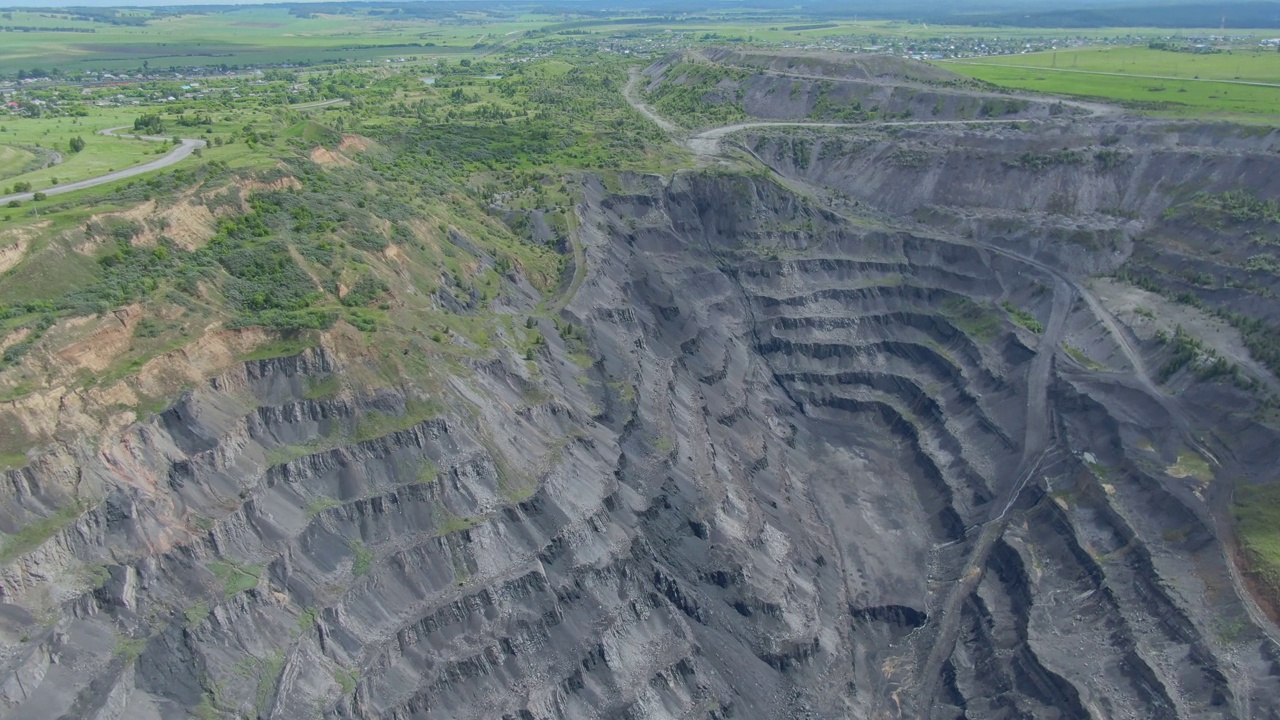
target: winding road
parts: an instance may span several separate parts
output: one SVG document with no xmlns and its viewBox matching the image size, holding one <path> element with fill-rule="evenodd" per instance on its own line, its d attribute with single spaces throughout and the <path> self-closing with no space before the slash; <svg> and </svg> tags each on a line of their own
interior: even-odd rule
<svg viewBox="0 0 1280 720">
<path fill-rule="evenodd" d="M 85 189 L 125 179 L 174 165 L 192 154 L 195 150 L 206 146 L 206 141 L 199 139 L 180 139 L 180 143 L 169 153 L 158 159 L 95 177 L 63 184 L 40 190 L 47 197 Z M 0 196 L 0 205 L 6 204 L 12 201 L 25 202 L 33 199 L 36 191 Z M 98 131 L 98 135 L 105 135 L 115 137 L 126 137 L 131 135 L 119 133 L 129 127 L 122 126 Z M 143 140 L 158 142 L 171 142 L 171 138 L 156 136 L 135 136 Z"/>
<path fill-rule="evenodd" d="M 95 177 L 63 184 L 40 190 L 45 196 L 52 196 L 85 189 L 147 173 L 174 165 L 189 156 L 197 149 L 208 146 L 206 140 L 181 138 L 179 144 L 169 153 L 158 159 Z M 153 142 L 171 142 L 173 138 L 150 135 L 137 135 L 122 131 L 129 130 L 129 125 L 100 130 L 97 134 L 115 137 L 130 137 Z M 347 103 L 344 99 L 339 98 L 300 104 L 289 107 L 295 110 L 306 110 L 322 108 Z M 0 205 L 6 204 L 12 201 L 24 202 L 32 200 L 36 191 L 0 196 Z M 56 157 L 55 164 L 62 161 L 61 153 L 53 152 Z"/>
<path fill-rule="evenodd" d="M 855 123 L 812 121 L 747 121 L 708 129 L 690 135 L 655 111 L 642 100 L 638 92 L 639 85 L 645 76 L 634 67 L 623 89 L 623 96 L 632 107 L 665 131 L 682 140 L 683 144 L 696 155 L 706 157 L 720 154 L 720 139 L 743 130 L 770 127 L 853 128 L 882 127 L 998 125 L 1013 122 L 1037 122 L 1045 119 L 969 119 L 878 121 Z M 1090 117 L 1115 114 L 1120 111 L 1109 106 L 1081 101 L 1063 100 L 1063 103 L 1087 111 Z M 826 76 L 769 71 L 767 74 L 818 80 L 847 81 L 877 84 L 883 83 Z M 969 93 L 984 97 L 1008 98 L 1013 96 L 990 93 Z M 1059 122 L 1065 118 L 1050 118 Z"/>
</svg>

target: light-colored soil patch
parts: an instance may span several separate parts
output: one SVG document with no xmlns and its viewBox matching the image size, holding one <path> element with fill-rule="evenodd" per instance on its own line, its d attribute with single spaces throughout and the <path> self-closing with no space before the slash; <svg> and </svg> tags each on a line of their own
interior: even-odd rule
<svg viewBox="0 0 1280 720">
<path fill-rule="evenodd" d="M 134 328 L 142 316 L 141 306 L 133 305 L 121 309 L 103 318 L 98 329 L 85 339 L 67 346 L 57 351 L 56 356 L 63 365 L 63 369 L 73 373 L 80 370 L 86 370 L 96 373 L 106 370 L 118 356 L 127 351 L 132 341 Z"/>
<path fill-rule="evenodd" d="M 207 243 L 215 234 L 216 219 L 207 207 L 189 200 L 173 206 L 160 215 L 167 224 L 162 233 L 180 247 L 189 251 L 195 250 Z"/>
<path fill-rule="evenodd" d="M 26 251 L 29 246 L 29 241 L 21 238 L 16 242 L 0 248 L 0 272 L 6 271 L 16 266 L 25 257 Z"/>
<path fill-rule="evenodd" d="M 322 166 L 345 166 L 353 164 L 351 160 L 341 154 L 333 152 L 321 146 L 317 146 L 310 151 L 310 159 L 315 163 Z"/>
<path fill-rule="evenodd" d="M 157 206 L 155 200 L 150 200 L 132 208 L 120 211 L 92 215 L 89 220 L 90 223 L 109 224 L 114 220 L 142 223 L 149 217 L 154 214 Z"/>
<path fill-rule="evenodd" d="M 190 196 L 186 196 L 171 206 L 162 209 L 153 201 L 148 201 L 130 209 L 91 216 L 90 226 L 106 229 L 117 223 L 128 222 L 139 228 L 140 232 L 131 239 L 132 245 L 148 247 L 157 245 L 162 237 L 169 239 L 180 248 L 190 251 L 200 248 L 215 234 L 216 219 L 210 210 Z M 100 232 L 75 245 L 75 249 L 84 254 L 95 254 L 102 243 L 110 240 L 109 233 Z"/>
<path fill-rule="evenodd" d="M 1176 462 L 1165 470 L 1171 476 L 1177 478 L 1192 478 L 1205 482 L 1211 481 L 1214 476 L 1212 470 L 1207 462 L 1197 454 L 1189 450 L 1183 450 L 1179 454 Z"/>
<path fill-rule="evenodd" d="M 277 191 L 289 189 L 301 189 L 302 185 L 297 179 L 291 176 L 286 176 L 272 182 L 266 182 L 257 180 L 253 180 L 243 184 L 242 197 L 246 198 L 255 192 L 266 191 Z"/>
<path fill-rule="evenodd" d="M 344 152 L 352 151 L 363 152 L 368 150 L 372 142 L 367 138 L 355 135 L 344 135 L 338 147 L 338 150 Z"/>
<path fill-rule="evenodd" d="M 0 422 L 21 429 L 22 433 L 36 443 L 48 442 L 55 434 L 114 437 L 137 418 L 133 409 L 141 400 L 171 399 L 183 390 L 230 368 L 247 353 L 271 339 L 262 329 L 222 330 L 213 324 L 206 328 L 204 336 L 184 347 L 159 355 L 146 363 L 131 377 L 108 386 L 79 390 L 67 385 L 55 385 L 0 404 Z M 108 354 L 103 351 L 92 357 L 84 351 L 71 354 L 80 362 L 102 368 Z M 122 332 L 96 334 L 118 345 Z M 126 320 L 113 318 L 120 328 L 124 329 Z M 141 315 L 136 313 L 129 322 L 135 322 Z"/>
<path fill-rule="evenodd" d="M 126 381 L 137 393 L 151 397 L 169 397 L 190 386 L 228 369 L 241 357 L 270 340 L 268 333 L 260 328 L 247 328 L 235 330 L 220 330 L 216 322 L 205 328 L 200 338 L 185 346 L 160 355 L 146 362 L 133 379 Z"/>
<path fill-rule="evenodd" d="M 396 262 L 402 264 L 407 261 L 402 252 L 394 245 L 389 245 L 382 253 L 387 260 Z"/>
<path fill-rule="evenodd" d="M 6 271 L 14 267 L 24 259 L 33 239 L 45 228 L 50 224 L 47 220 L 33 225 L 25 227 L 0 230 L 0 272 Z"/>
<path fill-rule="evenodd" d="M 109 229 L 114 225 L 121 223 L 130 223 L 142 229 L 142 234 L 134 237 L 131 241 L 136 244 L 148 244 L 144 237 L 151 231 L 146 221 L 156 212 L 156 201 L 147 201 L 137 206 L 121 211 L 97 214 L 90 217 L 87 224 L 89 227 L 102 229 L 102 231 L 87 235 L 83 240 L 73 246 L 75 251 L 87 255 L 96 254 L 101 245 L 112 240 Z"/>
<path fill-rule="evenodd" d="M 319 145 L 312 149 L 309 155 L 311 160 L 321 166 L 347 166 L 355 164 L 349 156 L 354 153 L 367 151 L 371 145 L 371 141 L 367 138 L 355 135 L 344 135 L 334 152 Z"/>
<path fill-rule="evenodd" d="M 16 331 L 9 334 L 0 340 L 0 353 L 10 347 L 23 341 L 30 335 L 31 331 L 29 328 L 21 328 Z"/>
</svg>

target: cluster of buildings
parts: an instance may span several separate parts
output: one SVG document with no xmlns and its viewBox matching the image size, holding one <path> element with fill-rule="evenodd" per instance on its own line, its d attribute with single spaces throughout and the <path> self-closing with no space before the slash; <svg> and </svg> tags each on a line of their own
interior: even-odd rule
<svg viewBox="0 0 1280 720">
<path fill-rule="evenodd" d="M 927 26 L 904 26 L 904 34 L 896 34 L 891 31 L 848 34 L 816 35 L 810 39 L 768 44 L 788 49 L 870 53 L 930 60 L 1022 54 L 1090 46 L 1146 46 L 1154 41 L 1215 50 L 1224 47 L 1252 46 L 1258 42 L 1256 36 L 1227 34 L 1154 36 L 1148 35 L 1093 36 L 1063 32 L 1031 36 L 1024 32 L 1010 33 L 1006 36 L 953 35 L 921 36 Z M 597 52 L 652 57 L 698 45 L 734 43 L 764 44 L 745 30 L 742 36 L 727 37 L 719 35 L 708 37 L 701 31 L 683 31 L 666 28 L 659 32 L 638 28 L 606 37 L 569 35 L 562 38 L 545 38 L 542 45 L 548 48 L 591 47 Z M 1280 38 L 1260 41 L 1266 46 L 1280 46 Z"/>
</svg>

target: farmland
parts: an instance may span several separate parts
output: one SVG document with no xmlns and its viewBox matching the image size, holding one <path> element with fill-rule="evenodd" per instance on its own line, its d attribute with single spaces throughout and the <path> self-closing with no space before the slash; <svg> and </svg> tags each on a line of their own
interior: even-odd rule
<svg viewBox="0 0 1280 720">
<path fill-rule="evenodd" d="M 343 5 L 327 13 L 308 13 L 281 7 L 202 8 L 181 13 L 140 9 L 121 11 L 132 24 L 97 23 L 63 11 L 7 11 L 0 26 L 23 27 L 24 32 L 0 32 L 0 77 L 35 68 L 55 68 L 68 75 L 97 69 L 115 72 L 149 69 L 238 68 L 288 65 L 303 66 L 380 62 L 402 58 L 456 58 L 481 56 L 516 47 L 591 45 L 600 42 L 629 45 L 634 50 L 663 51 L 677 44 L 731 42 L 852 50 L 875 48 L 882 52 L 906 52 L 965 47 L 978 41 L 1010 53 L 1027 45 L 1039 47 L 1083 37 L 1081 32 L 1064 33 L 1036 28 L 996 28 L 973 26 L 945 26 L 895 20 L 816 19 L 800 11 L 765 13 L 735 10 L 708 11 L 688 16 L 647 16 L 639 13 L 607 18 L 563 13 L 488 10 L 456 11 L 426 7 L 413 13 Z M 1167 36 L 1168 31 L 1152 28 L 1092 28 L 1085 34 L 1097 43 L 1128 43 Z M 1252 36 L 1258 31 L 1239 31 Z"/>
<path fill-rule="evenodd" d="M 1116 100 L 1136 108 L 1176 116 L 1218 115 L 1225 116 L 1280 116 L 1280 53 L 1248 49 L 1216 54 L 1198 54 L 1129 47 L 1125 48 L 1094 48 L 942 62 L 940 66 L 1006 88 Z"/>
<path fill-rule="evenodd" d="M 55 67 L 68 74 L 90 69 L 131 70 L 145 66 L 153 68 L 215 66 L 304 65 L 378 60 L 403 55 L 447 56 L 477 54 L 520 31 L 543 25 L 549 18 L 530 16 L 513 21 L 488 24 L 447 24 L 430 20 L 396 21 L 369 15 L 299 17 L 282 8 L 256 8 L 228 12 L 198 13 L 157 17 L 140 26 L 120 26 L 74 20 L 42 13 L 14 11 L 6 24 L 75 28 L 92 32 L 40 31 L 0 34 L 0 76 L 15 73 L 20 69 Z"/>
<path fill-rule="evenodd" d="M 1060 69 L 1064 71 L 1097 72 L 1184 78 L 1190 79 L 1247 81 L 1280 84 L 1280 53 L 1274 49 L 1236 48 L 1228 52 L 1198 54 L 1191 52 L 1178 52 L 1140 47 L 1099 48 L 1088 47 L 1018 55 L 984 58 L 965 61 L 1000 66 L 1029 66 Z"/>
</svg>

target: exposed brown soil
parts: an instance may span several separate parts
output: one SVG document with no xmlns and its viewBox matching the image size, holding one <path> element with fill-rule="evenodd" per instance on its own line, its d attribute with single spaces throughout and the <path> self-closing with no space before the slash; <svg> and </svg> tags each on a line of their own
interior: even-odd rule
<svg viewBox="0 0 1280 720">
<path fill-rule="evenodd" d="M 132 340 L 134 328 L 143 315 L 141 306 L 131 305 L 103 318 L 98 329 L 85 339 L 62 348 L 55 353 L 64 370 L 73 374 L 79 370 L 88 370 L 97 374 L 109 368 L 116 358 L 127 350 Z"/>
<path fill-rule="evenodd" d="M 309 156 L 312 161 L 321 166 L 345 166 L 353 164 L 350 159 L 340 154 L 329 150 L 320 145 L 311 150 Z"/>
</svg>

